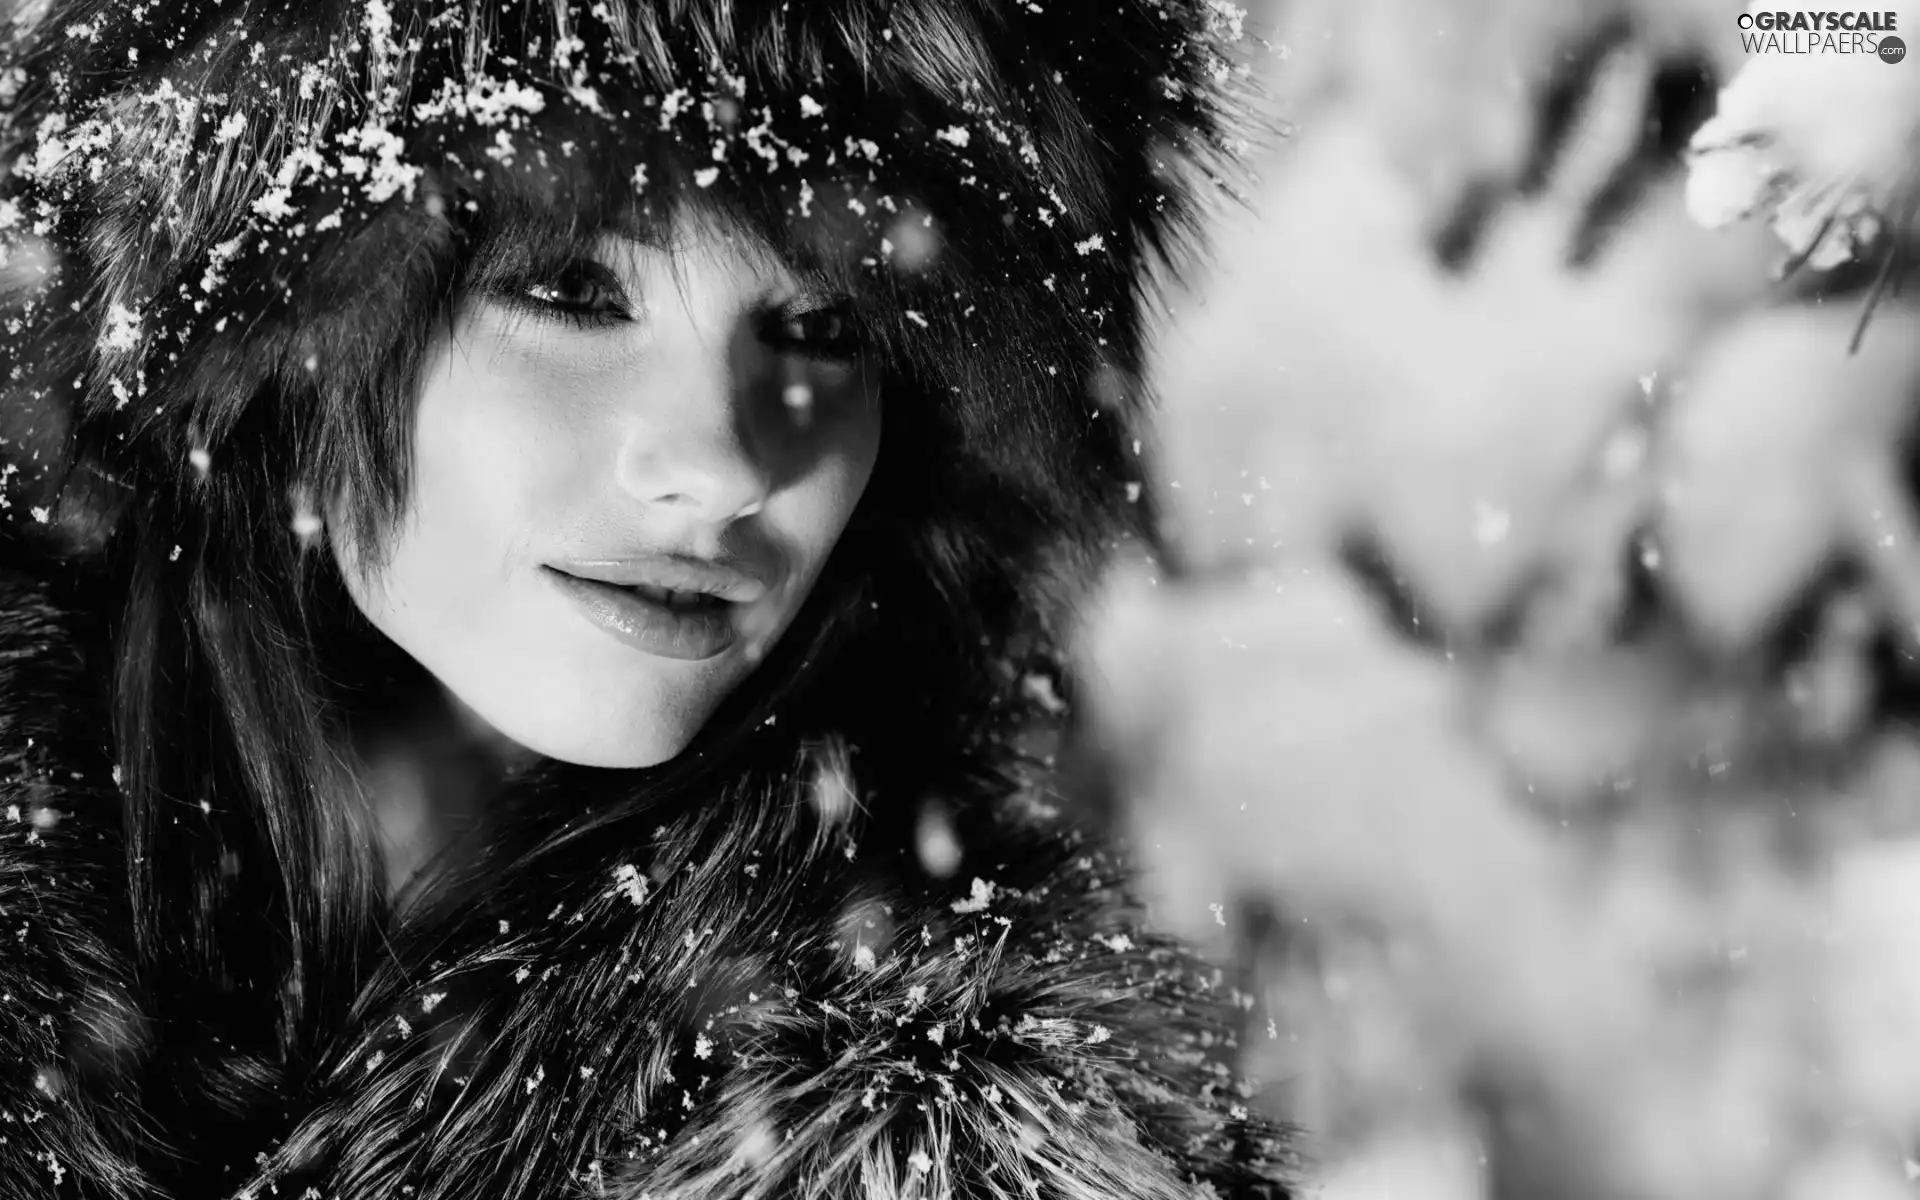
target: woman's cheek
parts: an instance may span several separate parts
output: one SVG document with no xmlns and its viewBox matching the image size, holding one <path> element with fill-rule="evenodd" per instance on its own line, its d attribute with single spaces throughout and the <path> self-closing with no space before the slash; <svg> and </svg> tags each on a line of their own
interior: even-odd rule
<svg viewBox="0 0 1920 1200">
<path fill-rule="evenodd" d="M 449 516 L 458 521 L 492 523 L 502 535 L 519 528 L 550 523 L 561 514 L 590 500 L 581 491 L 595 476 L 592 447 L 606 445 L 597 432 L 597 416 L 612 388 L 605 374 L 564 367 L 552 354 L 502 348 L 496 353 L 475 356 L 438 382 L 424 399 L 415 458 L 419 465 L 417 485 L 463 510 Z"/>
<path fill-rule="evenodd" d="M 851 475 L 856 501 L 877 458 L 881 434 L 882 418 L 878 380 L 873 373 L 857 364 L 824 363 L 813 366 L 804 383 L 811 402 L 807 420 L 800 423 L 817 461 L 835 472 Z"/>
</svg>

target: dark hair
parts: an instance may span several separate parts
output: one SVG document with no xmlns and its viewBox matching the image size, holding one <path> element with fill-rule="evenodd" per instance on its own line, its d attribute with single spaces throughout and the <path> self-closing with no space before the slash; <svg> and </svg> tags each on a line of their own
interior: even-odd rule
<svg viewBox="0 0 1920 1200">
<path fill-rule="evenodd" d="M 374 644 L 341 598 L 330 560 L 288 527 L 297 498 L 348 493 L 365 537 L 376 538 L 404 504 L 414 383 L 435 326 L 465 286 L 581 247 L 606 230 L 661 229 L 695 208 L 753 235 L 794 266 L 856 296 L 888 373 L 886 433 L 877 475 L 799 622 L 682 758 L 638 776 L 553 768 L 584 798 L 567 834 L 716 791 L 731 776 L 791 777 L 799 748 L 831 737 L 857 748 L 862 787 L 899 799 L 1003 768 L 1022 675 L 1047 660 L 1076 576 L 1115 537 L 1148 535 L 1132 433 L 1147 267 L 1192 213 L 1182 161 L 1212 159 L 1222 73 L 1209 4 L 811 3 L 453 5 L 447 21 L 420 2 L 122 5 L 116 0 L 58 0 L 15 34 L 5 152 L 25 164 L 0 193 L 17 217 L 8 431 L 39 447 L 66 527 L 101 531 L 88 554 L 107 592 L 123 591 L 112 699 L 140 964 L 182 1062 L 206 1061 L 194 1043 L 230 1045 L 217 1079 L 154 1074 L 151 1106 L 210 1123 L 268 1120 L 299 1055 L 342 1011 L 381 937 L 384 897 L 343 738 L 347 660 Z"/>
</svg>

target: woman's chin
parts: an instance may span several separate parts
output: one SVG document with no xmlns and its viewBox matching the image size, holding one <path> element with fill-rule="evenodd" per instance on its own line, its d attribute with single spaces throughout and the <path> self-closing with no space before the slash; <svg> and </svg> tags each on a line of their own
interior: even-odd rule
<svg viewBox="0 0 1920 1200">
<path fill-rule="evenodd" d="M 467 707 L 487 731 L 523 754 L 585 767 L 612 769 L 637 769 L 660 765 L 679 755 L 694 739 L 714 706 L 710 703 L 690 703 L 688 698 L 671 703 L 544 706 L 533 708 L 512 704 Z"/>
</svg>

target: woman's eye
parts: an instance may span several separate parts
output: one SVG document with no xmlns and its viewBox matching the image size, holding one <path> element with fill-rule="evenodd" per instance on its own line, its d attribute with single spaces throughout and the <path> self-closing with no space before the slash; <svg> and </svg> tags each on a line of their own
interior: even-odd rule
<svg viewBox="0 0 1920 1200">
<path fill-rule="evenodd" d="M 779 314 L 774 324 L 774 340 L 782 347 L 803 354 L 821 357 L 851 357 L 858 349 L 858 338 L 852 319 L 842 308 L 828 307 L 796 312 L 790 311 Z"/>
<path fill-rule="evenodd" d="M 526 287 L 520 292 L 523 298 L 562 317 L 584 324 L 600 324 L 633 319 L 623 289 L 608 269 L 594 262 L 577 261 L 537 283 Z"/>
</svg>

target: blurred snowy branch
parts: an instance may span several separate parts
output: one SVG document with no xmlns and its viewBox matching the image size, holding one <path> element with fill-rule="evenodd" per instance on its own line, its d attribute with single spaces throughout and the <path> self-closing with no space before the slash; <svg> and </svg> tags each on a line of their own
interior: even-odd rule
<svg viewBox="0 0 1920 1200">
<path fill-rule="evenodd" d="M 1083 639 L 1099 737 L 1123 786 L 1163 919 L 1242 961 L 1253 989 L 1246 1060 L 1270 1107 L 1316 1131 L 1328 1198 L 1871 1198 L 1907 1195 L 1920 1116 L 1920 710 L 1920 523 L 1911 435 L 1920 379 L 1920 308 L 1886 299 L 1857 354 L 1848 353 L 1862 300 L 1912 269 L 1898 198 L 1912 174 L 1920 66 L 1853 58 L 1801 73 L 1741 51 L 1733 3 L 1297 0 L 1272 8 L 1270 71 L 1294 133 L 1267 163 L 1255 211 L 1228 220 L 1216 271 L 1176 313 L 1156 365 L 1162 502 L 1186 569 L 1176 578 L 1122 570 Z M 1728 157 L 1765 152 L 1760 188 L 1698 221 Z M 1794 225 L 1814 193 L 1852 224 Z M 1814 269 L 1778 281 L 1791 257 Z"/>
<path fill-rule="evenodd" d="M 1902 60 L 1883 70 L 1863 69 L 1874 65 L 1843 55 L 1761 54 L 1744 63 L 1720 94 L 1717 113 L 1695 135 L 1690 151 L 1689 207 L 1697 219 L 1712 227 L 1763 215 L 1796 258 L 1816 270 L 1829 269 L 1863 257 L 1889 242 L 1889 227 L 1910 228 L 1920 199 L 1916 155 L 1920 150 L 1920 72 Z M 1908 0 L 1875 11 L 1891 13 L 1898 28 L 1920 38 L 1920 3 Z"/>
</svg>

